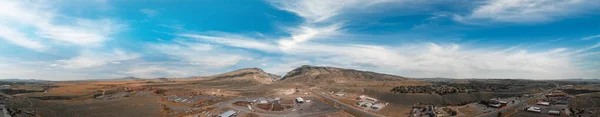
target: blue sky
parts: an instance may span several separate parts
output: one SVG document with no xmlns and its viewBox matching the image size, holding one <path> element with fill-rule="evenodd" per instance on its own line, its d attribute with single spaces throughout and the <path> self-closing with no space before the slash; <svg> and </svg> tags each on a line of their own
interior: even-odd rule
<svg viewBox="0 0 600 117">
<path fill-rule="evenodd" d="M 267 0 L 225 1 L 196 1 L 188 0 L 166 1 L 110 1 L 106 0 L 86 1 L 33 1 L 13 0 L 0 3 L 0 78 L 30 78 L 50 80 L 67 80 L 117 78 L 130 76 L 146 78 L 206 76 L 242 68 L 259 67 L 268 72 L 283 75 L 288 71 L 303 65 L 331 66 L 372 71 L 419 78 L 441 77 L 464 78 L 518 78 L 541 79 L 580 78 L 600 78 L 600 13 L 600 3 L 593 0 L 435 0 L 428 1 L 416 0 L 339 0 L 271 1 Z"/>
</svg>

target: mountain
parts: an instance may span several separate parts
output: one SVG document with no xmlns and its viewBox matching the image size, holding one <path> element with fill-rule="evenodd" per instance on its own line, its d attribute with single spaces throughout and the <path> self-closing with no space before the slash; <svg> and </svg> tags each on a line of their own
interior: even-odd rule
<svg viewBox="0 0 600 117">
<path fill-rule="evenodd" d="M 216 75 L 210 76 L 207 78 L 206 82 L 212 82 L 233 83 L 241 83 L 260 84 L 270 84 L 274 82 L 275 81 L 279 80 L 280 76 L 264 72 L 262 69 L 256 68 L 246 68 L 244 69 L 240 69 L 233 71 Z"/>
<path fill-rule="evenodd" d="M 559 81 L 564 81 L 579 82 L 600 82 L 600 78 L 592 78 L 588 79 L 580 78 L 574 78 L 570 79 L 562 79 Z"/>
<path fill-rule="evenodd" d="M 21 83 L 36 83 L 47 82 L 51 82 L 46 80 L 30 79 L 24 79 L 14 78 L 12 79 L 0 79 L 0 81 L 5 82 Z"/>
<path fill-rule="evenodd" d="M 320 84 L 335 83 L 347 83 L 349 84 L 354 83 L 358 83 L 367 81 L 399 81 L 408 80 L 409 78 L 404 77 L 378 73 L 367 71 L 363 71 L 350 69 L 346 69 L 333 67 L 324 67 L 316 66 L 304 65 L 287 73 L 281 80 L 281 82 L 286 83 Z"/>
</svg>

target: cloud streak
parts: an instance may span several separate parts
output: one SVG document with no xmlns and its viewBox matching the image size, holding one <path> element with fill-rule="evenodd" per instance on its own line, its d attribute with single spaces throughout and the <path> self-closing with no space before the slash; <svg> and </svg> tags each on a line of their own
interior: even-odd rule
<svg viewBox="0 0 600 117">
<path fill-rule="evenodd" d="M 476 7 L 473 11 L 466 15 L 455 15 L 454 20 L 465 23 L 477 23 L 489 21 L 494 22 L 523 23 L 534 23 L 554 21 L 554 20 L 567 18 L 574 15 L 579 14 L 584 14 L 588 10 L 597 9 L 597 6 L 600 5 L 597 1 L 591 0 L 489 0 L 482 3 L 483 5 Z"/>
<path fill-rule="evenodd" d="M 23 27 L 25 28 L 14 29 L 16 28 L 10 29 L 15 34 L 14 32 L 21 32 L 17 35 L 12 35 L 4 34 L 3 38 L 10 40 L 28 40 L 21 37 L 51 39 L 57 41 L 87 46 L 97 46 L 101 44 L 101 42 L 112 39 L 109 36 L 120 31 L 127 26 L 111 19 L 89 19 L 66 16 L 62 14 L 55 13 L 51 6 L 44 6 L 47 4 L 43 2 L 13 1 L 8 1 L 0 5 L 0 26 L 7 27 Z M 20 42 L 16 44 L 29 48 L 38 49 L 40 44 L 33 44 L 30 40 L 29 44 L 25 44 L 25 42 Z M 55 20 L 73 22 L 69 24 L 57 24 Z M 32 33 L 25 33 L 27 32 L 34 32 Z"/>
<path fill-rule="evenodd" d="M 600 35 L 593 35 L 595 36 L 590 36 L 581 38 L 581 40 L 591 40 L 595 39 L 600 38 Z"/>
</svg>

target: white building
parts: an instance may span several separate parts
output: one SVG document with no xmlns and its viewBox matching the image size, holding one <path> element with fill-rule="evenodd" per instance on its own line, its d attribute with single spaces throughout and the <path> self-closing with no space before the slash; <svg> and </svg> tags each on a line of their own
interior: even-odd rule
<svg viewBox="0 0 600 117">
<path fill-rule="evenodd" d="M 229 110 L 217 116 L 220 117 L 231 117 L 235 115 L 236 113 L 236 112 L 232 110 Z"/>
<path fill-rule="evenodd" d="M 366 100 L 375 102 L 379 101 L 377 99 L 370 97 L 366 97 Z"/>
<path fill-rule="evenodd" d="M 304 99 L 300 97 L 297 97 L 296 100 L 297 103 L 304 103 Z"/>
<path fill-rule="evenodd" d="M 374 104 L 372 103 L 366 103 L 361 106 L 365 107 L 370 107 Z"/>
<path fill-rule="evenodd" d="M 560 115 L 560 111 L 556 110 L 550 110 L 549 109 L 548 114 L 553 115 Z"/>
<path fill-rule="evenodd" d="M 380 109 L 386 106 L 386 105 L 382 103 L 377 103 L 379 104 L 372 105 L 371 108 L 374 109 Z"/>
<path fill-rule="evenodd" d="M 541 113 L 541 108 L 537 107 L 528 107 L 526 110 L 530 112 L 534 112 Z"/>
</svg>

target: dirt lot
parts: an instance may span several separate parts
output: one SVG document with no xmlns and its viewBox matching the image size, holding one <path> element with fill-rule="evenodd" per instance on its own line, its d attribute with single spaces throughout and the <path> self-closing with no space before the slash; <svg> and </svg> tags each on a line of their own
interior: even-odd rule
<svg viewBox="0 0 600 117">
<path fill-rule="evenodd" d="M 459 113 L 464 114 L 464 116 L 469 117 L 473 117 L 478 115 L 483 114 L 480 110 L 472 106 L 464 106 L 459 108 L 458 109 Z"/>
<path fill-rule="evenodd" d="M 104 117 L 108 116 L 119 117 L 144 116 L 149 117 L 160 116 L 158 105 L 156 102 L 156 98 L 152 96 L 142 96 L 140 97 L 131 98 L 120 100 L 89 100 L 76 102 L 64 101 L 44 101 L 32 98 L 16 100 L 14 102 L 14 107 L 21 108 L 27 108 L 35 110 L 42 116 L 47 117 L 71 117 L 76 116 L 99 117 Z"/>
</svg>

